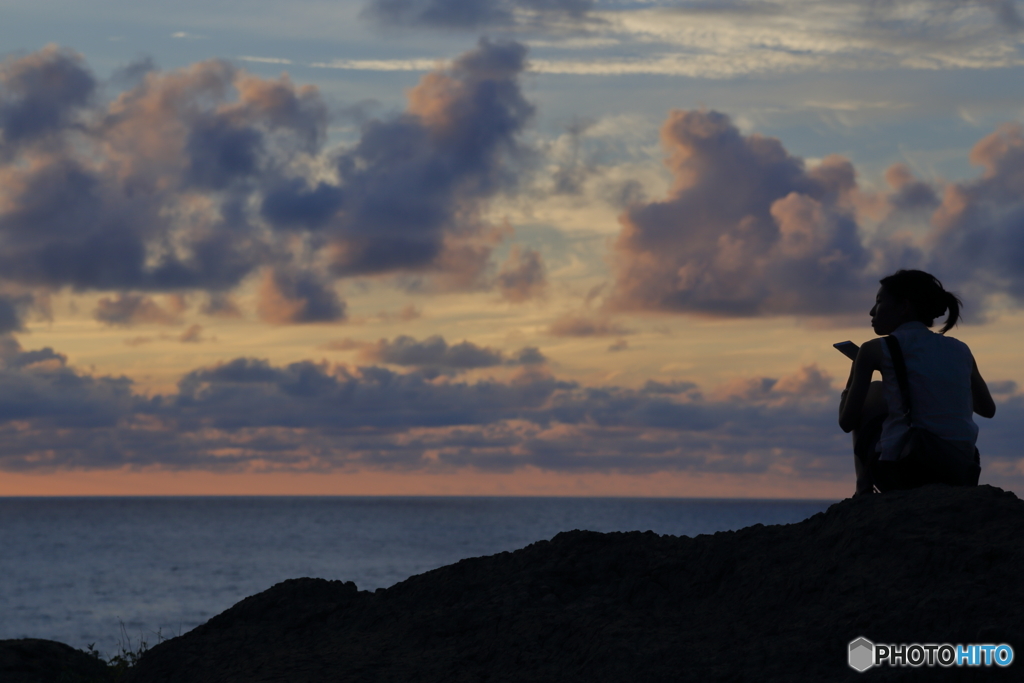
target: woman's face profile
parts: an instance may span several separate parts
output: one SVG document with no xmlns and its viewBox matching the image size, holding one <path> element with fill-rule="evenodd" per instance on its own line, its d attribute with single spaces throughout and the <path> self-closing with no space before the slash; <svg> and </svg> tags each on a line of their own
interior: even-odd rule
<svg viewBox="0 0 1024 683">
<path fill-rule="evenodd" d="M 884 287 L 880 287 L 876 296 L 875 304 L 870 311 L 872 328 L 879 335 L 887 335 L 892 333 L 897 327 L 911 319 L 908 301 L 898 299 L 891 295 Z"/>
</svg>

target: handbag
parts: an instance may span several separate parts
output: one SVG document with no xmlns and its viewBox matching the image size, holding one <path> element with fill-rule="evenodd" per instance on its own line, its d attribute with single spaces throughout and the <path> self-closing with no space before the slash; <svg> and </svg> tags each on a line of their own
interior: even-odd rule
<svg viewBox="0 0 1024 683">
<path fill-rule="evenodd" d="M 894 461 L 877 461 L 875 482 L 881 490 L 912 488 L 931 483 L 941 483 L 960 486 L 977 486 L 980 474 L 979 454 L 976 448 L 973 459 L 944 439 L 925 429 L 914 424 L 910 390 L 905 361 L 898 340 L 892 335 L 885 337 L 906 411 L 909 429 L 901 445 L 898 458 Z"/>
</svg>

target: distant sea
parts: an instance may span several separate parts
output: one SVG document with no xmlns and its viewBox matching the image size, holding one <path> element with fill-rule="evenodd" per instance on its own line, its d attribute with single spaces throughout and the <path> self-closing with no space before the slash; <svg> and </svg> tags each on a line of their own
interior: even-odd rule
<svg viewBox="0 0 1024 683">
<path fill-rule="evenodd" d="M 54 639 L 80 649 L 92 644 L 107 657 L 123 645 L 137 646 L 140 637 L 151 643 L 186 632 L 245 598 L 286 579 L 308 576 L 354 581 L 360 590 L 388 587 L 411 576 L 467 558 L 514 550 L 566 530 L 620 531 L 649 530 L 662 534 L 695 536 L 754 525 L 794 523 L 826 509 L 833 501 L 579 498 L 444 497 L 115 497 L 107 498 L 0 498 L 0 639 L 27 637 Z"/>
</svg>

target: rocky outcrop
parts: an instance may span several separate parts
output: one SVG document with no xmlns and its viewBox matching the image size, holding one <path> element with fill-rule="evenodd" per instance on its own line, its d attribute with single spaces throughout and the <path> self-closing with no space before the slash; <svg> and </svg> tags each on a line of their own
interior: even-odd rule
<svg viewBox="0 0 1024 683">
<path fill-rule="evenodd" d="M 799 524 L 745 529 L 692 538 L 639 533 L 567 532 L 511 553 L 464 560 L 372 593 L 357 590 L 355 584 L 306 578 L 287 581 L 243 601 L 193 631 L 153 647 L 127 675 L 129 683 L 394 682 L 527 681 L 765 681 L 1024 680 L 1024 580 L 1024 501 L 991 486 L 964 490 L 937 486 L 843 501 Z M 860 675 L 846 664 L 848 643 L 861 635 L 877 643 L 1009 643 L 1022 658 L 1007 668 L 874 668 Z M 27 639 L 0 641 L 1 683 L 109 682 L 113 674 L 102 662 L 58 642 Z"/>
<path fill-rule="evenodd" d="M 113 679 L 106 664 L 95 657 L 62 643 L 41 639 L 0 640 L 0 683 L 110 683 Z"/>
<path fill-rule="evenodd" d="M 567 532 L 515 552 L 464 560 L 372 593 L 358 591 L 354 584 L 306 578 L 287 581 L 245 600 L 191 632 L 153 647 L 129 674 L 130 683 L 401 682 L 746 681 L 961 680 L 1024 680 L 1024 660 L 1005 669 L 875 668 L 860 675 L 847 665 L 847 643 L 861 635 L 877 643 L 1010 643 L 1024 657 L 1024 580 L 1024 504 L 1012 494 L 988 486 L 960 489 L 938 486 L 845 500 L 798 524 L 768 527 L 760 526 L 692 538 L 640 533 Z"/>
</svg>

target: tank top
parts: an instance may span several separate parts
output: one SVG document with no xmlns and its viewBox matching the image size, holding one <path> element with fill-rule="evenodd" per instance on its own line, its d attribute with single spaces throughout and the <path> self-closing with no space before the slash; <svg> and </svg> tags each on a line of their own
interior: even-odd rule
<svg viewBox="0 0 1024 683">
<path fill-rule="evenodd" d="M 957 339 L 934 333 L 921 322 L 913 321 L 899 326 L 892 334 L 899 342 L 905 360 L 913 410 L 914 425 L 929 431 L 961 449 L 972 458 L 979 429 L 973 419 L 973 399 L 971 389 L 971 381 L 974 359 L 967 345 Z M 882 343 L 882 379 L 888 410 L 878 447 L 881 460 L 894 460 L 898 458 L 901 445 L 910 425 L 888 347 Z"/>
</svg>

